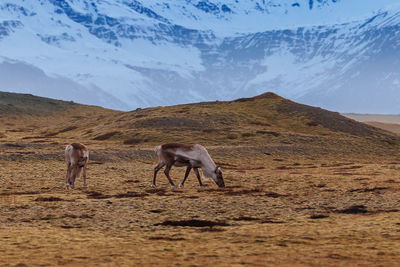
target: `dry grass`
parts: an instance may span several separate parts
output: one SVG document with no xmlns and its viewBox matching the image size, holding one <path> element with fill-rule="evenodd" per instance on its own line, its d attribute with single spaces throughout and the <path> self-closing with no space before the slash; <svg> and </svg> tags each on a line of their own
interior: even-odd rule
<svg viewBox="0 0 400 267">
<path fill-rule="evenodd" d="M 244 99 L 234 102 L 212 103 L 140 110 L 128 113 L 108 111 L 93 107 L 77 107 L 84 119 L 74 118 L 63 111 L 52 115 L 52 123 L 43 115 L 30 118 L 23 114 L 2 116 L 0 124 L 5 135 L 0 141 L 0 265 L 20 266 L 55 265 L 79 266 L 98 265 L 181 265 L 185 266 L 286 265 L 346 266 L 351 265 L 397 265 L 400 260 L 400 211 L 400 161 L 397 139 L 378 130 L 358 125 L 354 132 L 365 131 L 362 135 L 334 131 L 314 123 L 304 114 L 291 117 L 278 112 L 276 108 L 282 99 L 267 94 L 268 98 Z M 162 172 L 158 175 L 158 189 L 150 188 L 155 161 L 154 145 L 166 141 L 204 142 L 215 161 L 222 166 L 227 187 L 219 190 L 209 179 L 201 189 L 193 173 L 189 177 L 184 189 L 171 190 Z M 83 180 L 78 180 L 76 190 L 64 190 L 65 165 L 63 161 L 63 150 L 66 143 L 79 140 L 85 143 L 91 149 L 91 159 L 88 170 L 88 189 L 81 188 Z M 188 120 L 181 126 L 167 127 L 162 119 L 184 113 Z M 184 169 L 173 168 L 172 177 L 177 184 L 183 177 Z M 120 132 L 104 140 L 93 140 L 94 138 L 115 131 Z M 229 134 L 236 134 L 236 139 L 225 138 Z M 201 127 L 212 130 L 200 131 Z M 202 119 L 195 119 L 200 113 Z M 45 135 L 58 132 L 53 136 Z"/>
<path fill-rule="evenodd" d="M 158 177 L 159 190 L 150 189 L 153 162 L 123 161 L 89 165 L 89 189 L 83 190 L 79 179 L 77 190 L 64 191 L 64 164 L 60 161 L 46 161 L 2 162 L 1 179 L 3 187 L 0 193 L 0 236 L 2 243 L 0 263 L 36 265 L 42 264 L 99 265 L 166 264 L 212 264 L 216 265 L 251 264 L 291 265 L 296 264 L 350 265 L 355 264 L 395 264 L 400 260 L 398 240 L 400 236 L 398 229 L 400 221 L 399 202 L 400 197 L 399 166 L 390 162 L 356 162 L 340 159 L 334 164 L 320 160 L 302 160 L 298 158 L 287 158 L 281 163 L 268 158 L 254 160 L 250 167 L 246 162 L 236 162 L 237 169 L 223 169 L 227 188 L 219 189 L 209 180 L 205 189 L 199 188 L 195 176 L 191 174 L 185 188 L 171 192 L 163 174 Z M 349 170 L 349 175 L 336 175 L 341 167 L 329 167 L 345 163 L 363 167 Z M 183 176 L 183 170 L 175 168 L 172 176 L 177 183 Z M 296 168 L 287 170 L 277 169 L 282 163 Z M 318 167 L 309 169 L 310 164 Z"/>
</svg>

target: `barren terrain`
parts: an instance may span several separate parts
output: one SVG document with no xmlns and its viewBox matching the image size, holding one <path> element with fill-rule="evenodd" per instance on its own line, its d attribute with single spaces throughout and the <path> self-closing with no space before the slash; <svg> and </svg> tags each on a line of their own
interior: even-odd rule
<svg viewBox="0 0 400 267">
<path fill-rule="evenodd" d="M 373 126 L 376 127 L 395 133 L 400 136 L 400 115 L 383 115 L 361 114 L 345 114 L 343 115 L 347 117 Z"/>
<path fill-rule="evenodd" d="M 325 266 L 373 265 L 394 266 L 400 263 L 400 140 L 396 135 L 343 117 L 338 114 L 294 103 L 272 94 L 229 102 L 213 102 L 121 112 L 28 96 L 11 94 L 0 95 L 0 251 L 0 266 L 45 266 L 49 265 L 84 266 L 180 265 L 185 266 L 238 266 L 242 265 Z M 150 187 L 155 162 L 154 147 L 163 142 L 201 143 L 207 147 L 212 157 L 223 169 L 226 188 L 219 188 L 210 180 L 205 181 L 207 187 L 201 188 L 192 172 L 183 189 L 171 190 L 162 171 L 158 176 L 158 187 L 154 189 Z M 63 155 L 64 146 L 73 141 L 84 142 L 92 152 L 88 170 L 88 189 L 82 189 L 82 179 L 77 180 L 75 190 L 65 190 L 65 166 Z M 184 169 L 175 167 L 171 171 L 176 184 L 183 178 Z"/>
</svg>

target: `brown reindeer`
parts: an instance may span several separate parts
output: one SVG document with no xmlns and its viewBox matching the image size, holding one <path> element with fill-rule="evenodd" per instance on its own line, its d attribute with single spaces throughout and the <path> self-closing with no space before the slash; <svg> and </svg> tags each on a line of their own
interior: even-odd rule
<svg viewBox="0 0 400 267">
<path fill-rule="evenodd" d="M 74 188 L 75 179 L 80 177 L 80 176 L 83 171 L 84 188 L 87 188 L 86 179 L 86 168 L 88 163 L 89 157 L 89 152 L 86 146 L 80 143 L 73 143 L 66 146 L 65 153 L 65 158 L 67 166 L 66 183 L 66 189 Z"/>
<path fill-rule="evenodd" d="M 158 171 L 166 165 L 164 172 L 172 188 L 176 188 L 169 174 L 170 170 L 172 166 L 186 166 L 186 172 L 183 180 L 179 185 L 179 187 L 183 187 L 186 180 L 192 168 L 193 168 L 199 182 L 200 186 L 203 186 L 198 169 L 201 168 L 204 176 L 213 179 L 216 184 L 220 187 L 224 187 L 225 185 L 222 175 L 221 168 L 217 167 L 207 151 L 204 147 L 198 144 L 192 145 L 174 143 L 164 144 L 156 147 L 156 153 L 159 159 L 159 164 L 155 167 L 154 172 L 152 187 L 156 187 L 156 176 Z"/>
</svg>

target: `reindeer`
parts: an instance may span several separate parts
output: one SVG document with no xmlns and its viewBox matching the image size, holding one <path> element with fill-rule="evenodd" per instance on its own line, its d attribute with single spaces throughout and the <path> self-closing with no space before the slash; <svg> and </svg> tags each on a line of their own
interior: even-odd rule
<svg viewBox="0 0 400 267">
<path fill-rule="evenodd" d="M 65 153 L 65 158 L 67 166 L 66 183 L 66 189 L 72 188 L 73 190 L 74 186 L 75 179 L 80 177 L 80 176 L 83 171 L 84 188 L 87 188 L 86 179 L 86 168 L 88 163 L 89 157 L 89 152 L 86 146 L 80 143 L 73 143 L 66 146 Z"/>
<path fill-rule="evenodd" d="M 169 174 L 171 167 L 175 166 L 179 167 L 186 166 L 186 172 L 183 180 L 179 185 L 179 187 L 183 187 L 186 180 L 192 168 L 193 168 L 199 182 L 200 186 L 203 186 L 198 169 L 201 168 L 205 177 L 212 178 L 219 187 L 225 187 L 221 169 L 217 167 L 207 151 L 204 147 L 198 144 L 192 145 L 174 143 L 164 144 L 156 147 L 156 153 L 159 159 L 159 163 L 154 169 L 154 173 L 152 187 L 156 187 L 156 176 L 158 171 L 166 165 L 164 172 L 173 190 L 175 185 Z"/>
</svg>

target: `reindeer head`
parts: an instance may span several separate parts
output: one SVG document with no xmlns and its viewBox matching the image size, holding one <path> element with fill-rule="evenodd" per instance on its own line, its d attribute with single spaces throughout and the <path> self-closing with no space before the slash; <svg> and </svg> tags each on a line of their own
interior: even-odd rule
<svg viewBox="0 0 400 267">
<path fill-rule="evenodd" d="M 213 179 L 218 186 L 221 187 L 225 187 L 224 181 L 223 179 L 222 172 L 220 168 L 221 167 L 216 167 L 215 171 L 213 172 L 215 172 L 215 176 L 213 176 Z"/>
<path fill-rule="evenodd" d="M 80 157 L 78 160 L 78 164 L 79 168 L 80 168 L 84 167 L 87 160 L 87 157 Z"/>
<path fill-rule="evenodd" d="M 87 151 L 80 150 L 78 153 L 79 157 L 77 162 L 79 167 L 81 168 L 84 167 L 88 160 L 88 156 L 89 156 Z"/>
</svg>

